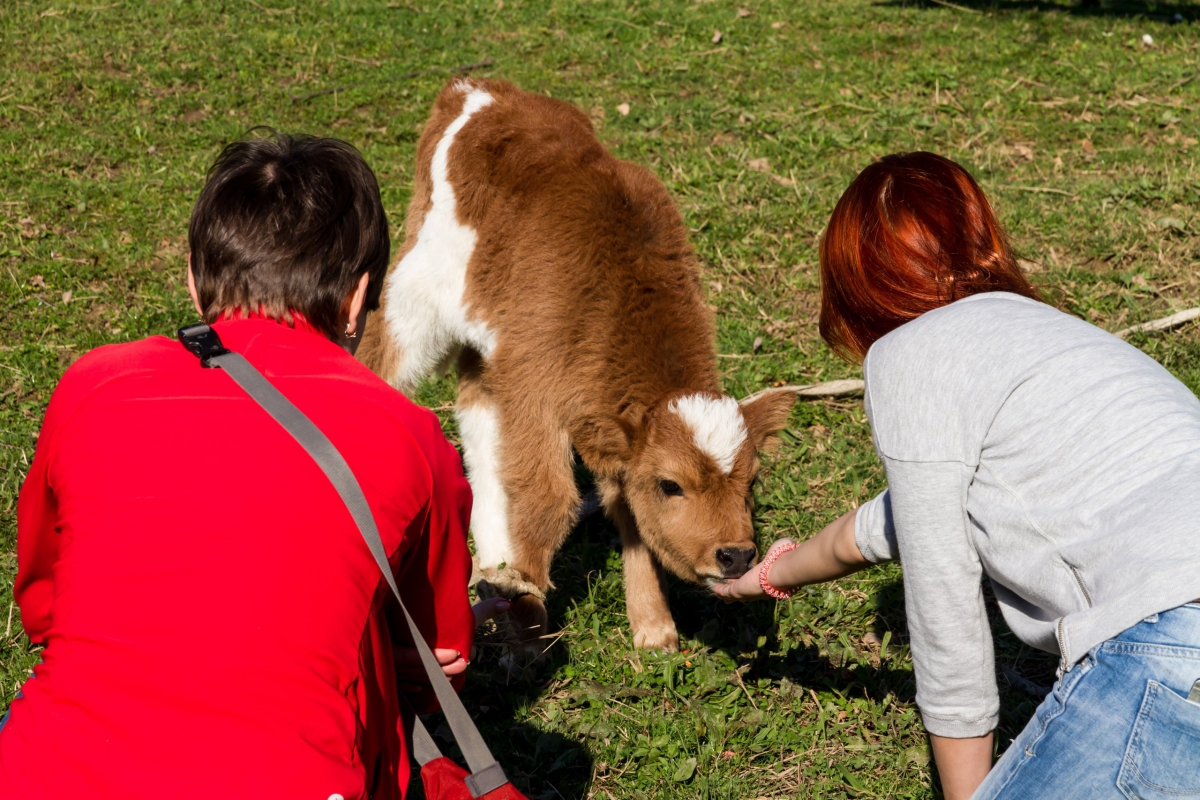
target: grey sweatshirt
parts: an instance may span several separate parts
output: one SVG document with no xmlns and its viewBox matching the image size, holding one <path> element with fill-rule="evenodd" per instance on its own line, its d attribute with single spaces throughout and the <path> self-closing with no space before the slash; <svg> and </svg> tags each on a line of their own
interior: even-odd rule
<svg viewBox="0 0 1200 800">
<path fill-rule="evenodd" d="M 958 738 L 982 735 L 996 727 L 999 707 L 991 637 L 982 595 L 981 575 L 989 576 L 1005 620 L 1021 641 L 1059 655 L 1067 669 L 1094 647 L 1146 617 L 1200 597 L 1200 400 L 1165 369 L 1139 350 L 1092 325 L 1040 303 L 1008 293 L 975 295 L 925 314 L 875 342 L 865 359 L 866 407 L 876 449 L 885 466 L 889 489 L 859 508 L 855 533 L 860 551 L 872 562 L 901 559 L 918 703 L 928 732 Z"/>
</svg>

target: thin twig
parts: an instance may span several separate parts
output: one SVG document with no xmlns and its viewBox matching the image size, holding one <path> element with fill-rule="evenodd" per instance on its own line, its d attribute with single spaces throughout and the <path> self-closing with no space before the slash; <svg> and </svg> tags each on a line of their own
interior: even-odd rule
<svg viewBox="0 0 1200 800">
<path fill-rule="evenodd" d="M 600 20 L 616 22 L 640 30 L 646 30 L 646 28 L 626 20 L 612 17 L 599 17 Z"/>
<path fill-rule="evenodd" d="M 289 92 L 291 99 L 294 103 L 298 103 L 322 96 L 337 93 L 364 86 L 366 83 L 357 83 L 355 84 L 349 84 L 309 93 L 302 95 L 296 95 Z"/>
<path fill-rule="evenodd" d="M 734 674 L 738 682 L 753 708 L 757 711 L 759 709 L 752 696 L 749 692 L 742 678 L 740 670 L 734 670 Z"/>
<path fill-rule="evenodd" d="M 479 62 L 457 66 L 449 69 L 437 67 L 413 71 L 396 76 L 391 80 L 403 80 L 427 74 L 443 72 L 459 73 L 491 66 L 495 61 L 490 58 Z M 298 103 L 322 96 L 341 92 L 367 85 L 365 82 L 334 87 L 301 95 L 289 94 L 293 103 Z"/>
<path fill-rule="evenodd" d="M 828 104 L 805 111 L 798 114 L 797 117 L 803 117 L 822 112 L 833 107 L 836 104 Z"/>
<path fill-rule="evenodd" d="M 824 398 L 844 396 L 863 392 L 865 387 L 864 381 L 860 379 L 842 379 L 815 384 L 801 385 L 788 385 L 764 389 L 745 398 L 742 402 L 749 402 L 766 393 L 780 391 L 794 391 L 799 398 Z"/>
<path fill-rule="evenodd" d="M 1113 334 L 1119 338 L 1124 339 L 1134 333 L 1160 331 L 1167 330 L 1181 325 L 1193 320 L 1200 319 L 1200 306 L 1178 312 L 1169 316 L 1132 326 L 1118 331 Z"/>
<path fill-rule="evenodd" d="M 383 62 L 377 60 L 361 58 L 339 54 L 336 54 L 336 58 L 375 67 L 381 66 Z"/>
<path fill-rule="evenodd" d="M 1023 83 L 1030 85 L 1044 88 L 1045 85 L 1036 81 L 1026 78 L 1022 76 L 1018 76 L 1014 83 L 1004 90 L 1007 93 L 1011 92 Z"/>
<path fill-rule="evenodd" d="M 984 12 L 955 4 L 946 0 L 931 0 L 933 3 L 956 10 L 973 14 L 981 14 Z"/>
<path fill-rule="evenodd" d="M 1036 187 L 1005 185 L 1001 185 L 996 188 L 1024 191 L 1034 193 L 1040 193 L 1057 194 L 1077 199 L 1078 196 L 1064 190 L 1047 187 Z"/>
<path fill-rule="evenodd" d="M 1166 90 L 1165 94 L 1169 94 L 1175 90 L 1185 85 L 1194 79 L 1198 73 L 1192 73 L 1192 74 L 1178 81 Z"/>
<path fill-rule="evenodd" d="M 250 4 L 269 15 L 280 15 L 293 12 L 295 8 L 277 9 L 265 7 L 254 0 L 247 0 Z"/>
</svg>

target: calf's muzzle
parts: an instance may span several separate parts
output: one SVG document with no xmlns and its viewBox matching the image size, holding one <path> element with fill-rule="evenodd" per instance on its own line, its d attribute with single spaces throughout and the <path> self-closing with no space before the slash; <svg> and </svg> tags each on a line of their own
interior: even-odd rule
<svg viewBox="0 0 1200 800">
<path fill-rule="evenodd" d="M 753 547 L 743 548 L 726 547 L 715 550 L 716 560 L 722 571 L 722 577 L 728 579 L 737 578 L 747 572 L 755 560 L 757 549 Z"/>
</svg>

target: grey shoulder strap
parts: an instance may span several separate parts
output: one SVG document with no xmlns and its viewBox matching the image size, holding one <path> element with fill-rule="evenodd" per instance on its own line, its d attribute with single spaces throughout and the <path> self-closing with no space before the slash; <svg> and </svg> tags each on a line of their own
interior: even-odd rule
<svg viewBox="0 0 1200 800">
<path fill-rule="evenodd" d="M 425 670 L 453 734 L 472 773 L 465 779 L 473 797 L 477 798 L 508 783 L 507 777 L 493 756 L 405 606 L 394 577 L 375 520 L 358 481 L 340 453 L 317 426 L 294 405 L 243 356 L 225 349 L 214 331 L 206 325 L 194 325 L 179 330 L 179 339 L 208 366 L 221 368 L 306 450 L 330 480 L 349 511 L 399 605 Z M 442 755 L 421 721 L 413 714 L 413 753 L 422 765 Z"/>
</svg>

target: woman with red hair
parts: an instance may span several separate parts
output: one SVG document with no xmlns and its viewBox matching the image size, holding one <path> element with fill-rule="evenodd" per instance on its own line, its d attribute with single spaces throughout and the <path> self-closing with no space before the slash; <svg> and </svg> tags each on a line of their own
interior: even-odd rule
<svg viewBox="0 0 1200 800">
<path fill-rule="evenodd" d="M 932 153 L 890 155 L 864 169 L 838 201 L 821 245 L 822 337 L 842 357 L 863 363 L 866 410 L 890 488 L 802 543 L 777 542 L 757 568 L 713 590 L 730 601 L 789 596 L 797 587 L 850 574 L 873 563 L 900 559 L 919 706 L 947 798 L 1155 798 L 1200 796 L 1200 528 L 1200 400 L 1153 359 L 1097 327 L 1045 305 L 1023 276 L 984 193 L 963 167 Z M 1007 624 L 1023 642 L 1060 655 L 1059 681 L 993 769 L 993 734 L 1000 713 L 991 640 L 981 581 L 987 575 Z"/>
</svg>

